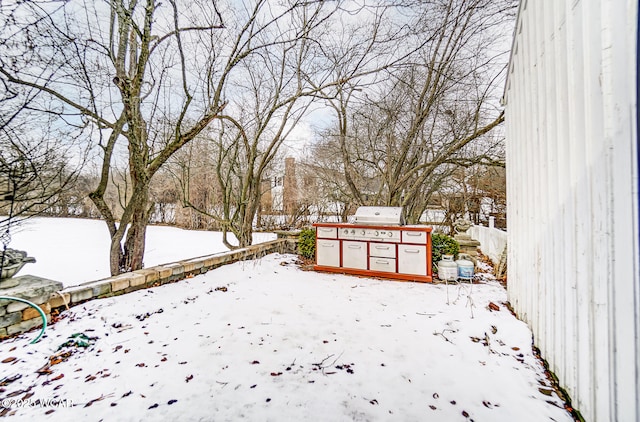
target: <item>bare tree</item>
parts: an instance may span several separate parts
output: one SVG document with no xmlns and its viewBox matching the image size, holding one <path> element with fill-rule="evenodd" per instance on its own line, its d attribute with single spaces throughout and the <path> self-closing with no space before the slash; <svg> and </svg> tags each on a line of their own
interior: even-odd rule
<svg viewBox="0 0 640 422">
<path fill-rule="evenodd" d="M 8 84 L 6 80 L 0 79 L 0 234 L 5 250 L 11 239 L 11 227 L 16 228 L 25 219 L 63 206 L 65 197 L 82 168 L 85 156 L 83 149 L 77 148 L 76 139 L 86 135 L 85 127 L 82 123 L 61 127 L 60 122 L 55 116 L 49 115 L 41 116 L 33 111 L 41 100 L 38 90 Z M 0 3 L 0 13 L 3 23 L 15 23 L 15 26 L 3 25 L 0 31 L 0 48 L 9 51 L 5 60 L 14 61 L 16 41 L 37 27 L 37 22 L 21 18 L 20 2 Z M 35 3 L 39 7 L 58 8 L 61 2 L 54 0 L 41 0 Z"/>
<path fill-rule="evenodd" d="M 496 65 L 496 58 L 502 55 L 494 50 L 494 44 L 503 34 L 499 30 L 505 19 L 511 19 L 511 1 L 469 0 L 442 0 L 434 2 L 415 2 L 409 7 L 402 3 L 397 10 L 406 14 L 401 20 L 415 30 L 404 39 L 409 49 L 406 58 L 384 68 L 387 78 L 379 78 L 379 83 L 364 87 L 362 92 L 353 89 L 338 93 L 331 104 L 336 112 L 337 122 L 332 136 L 326 140 L 339 146 L 342 170 L 351 196 L 356 203 L 406 207 L 408 222 L 418 222 L 431 194 L 439 189 L 458 163 L 480 162 L 497 143 L 488 134 L 503 121 L 503 113 L 496 107 L 503 67 Z"/>
<path fill-rule="evenodd" d="M 287 28 L 274 27 L 251 35 L 266 45 L 271 45 L 270 49 L 249 57 L 241 65 L 245 78 L 234 80 L 233 89 L 238 95 L 219 116 L 210 136 L 216 143 L 214 165 L 221 205 L 210 210 L 202 209 L 186 198 L 187 205 L 211 216 L 220 223 L 223 233 L 223 241 L 228 248 L 244 247 L 251 244 L 254 224 L 259 209 L 264 179 L 283 143 L 296 125 L 309 109 L 315 96 L 323 89 L 338 83 L 319 68 L 316 60 L 319 47 L 316 40 L 331 28 L 327 23 L 337 9 L 335 5 L 321 3 L 308 3 L 296 9 L 289 17 L 289 24 Z M 239 243 L 234 244 L 226 237 L 229 232 L 233 234 Z"/>
<path fill-rule="evenodd" d="M 5 266 L 8 247 L 11 242 L 12 233 L 21 226 L 25 219 L 62 207 L 66 206 L 64 199 L 79 173 L 83 163 L 83 156 L 79 150 L 72 156 L 74 141 L 71 133 L 58 131 L 52 128 L 47 121 L 40 121 L 37 126 L 30 123 L 32 115 L 29 111 L 29 105 L 33 98 L 28 92 L 6 92 L 4 97 L 0 99 L 0 240 L 1 244 L 0 257 L 0 271 Z M 52 142 L 58 136 L 62 138 L 62 142 Z"/>
<path fill-rule="evenodd" d="M 221 224 L 218 217 L 222 201 L 216 178 L 214 157 L 217 150 L 211 140 L 200 137 L 183 149 L 173 157 L 167 168 L 173 179 L 177 195 L 177 203 L 182 205 L 176 211 L 176 222 L 179 226 L 192 229 L 220 230 Z"/>
<path fill-rule="evenodd" d="M 155 205 L 150 202 L 151 180 L 170 157 L 195 138 L 215 119 L 237 122 L 230 113 L 222 113 L 230 98 L 236 95 L 231 85 L 249 76 L 240 65 L 249 60 L 259 61 L 265 51 L 276 48 L 284 50 L 297 38 L 302 39 L 308 35 L 306 27 L 297 27 L 306 10 L 322 6 L 322 2 L 286 2 L 277 5 L 261 0 L 225 4 L 200 0 L 160 3 L 154 0 L 114 0 L 104 3 L 77 0 L 65 3 L 58 11 L 27 1 L 22 14 L 37 23 L 37 30 L 28 31 L 15 40 L 0 60 L 0 74 L 6 83 L 37 89 L 50 100 L 48 104 L 42 104 L 41 110 L 86 121 L 96 129 L 95 137 L 101 151 L 100 182 L 90 195 L 106 223 L 111 236 L 110 267 L 112 274 L 141 268 L 143 263 L 145 231 Z M 104 199 L 118 151 L 126 150 L 125 157 L 130 188 L 119 220 Z M 279 38 L 267 37 L 281 28 L 290 28 Z M 242 234 L 242 242 L 247 243 L 247 236 Z M 268 157 L 273 148 L 265 151 Z"/>
<path fill-rule="evenodd" d="M 303 171 L 307 178 L 311 179 L 310 184 L 314 187 L 307 191 L 314 201 L 318 220 L 322 219 L 324 215 L 335 217 L 338 221 L 347 222 L 348 215 L 354 213 L 357 203 L 346 180 L 345 180 L 341 157 L 341 145 L 337 142 L 328 142 L 320 140 L 313 145 L 303 162 Z M 327 139 L 336 139 L 327 134 Z"/>
</svg>

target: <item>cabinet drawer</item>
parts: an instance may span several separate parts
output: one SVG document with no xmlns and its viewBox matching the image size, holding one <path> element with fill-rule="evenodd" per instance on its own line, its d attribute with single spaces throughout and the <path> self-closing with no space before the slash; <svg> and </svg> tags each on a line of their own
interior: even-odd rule
<svg viewBox="0 0 640 422">
<path fill-rule="evenodd" d="M 373 257 L 377 257 L 396 258 L 396 244 L 391 244 L 369 243 L 369 255 Z"/>
<path fill-rule="evenodd" d="M 427 237 L 428 233 L 423 231 L 402 231 L 402 243 L 423 244 L 427 244 Z"/>
<path fill-rule="evenodd" d="M 396 259 L 391 258 L 371 257 L 369 259 L 369 269 L 372 271 L 390 272 L 395 273 L 396 271 Z"/>
<path fill-rule="evenodd" d="M 329 238 L 333 239 L 337 238 L 337 228 L 335 227 L 317 227 L 317 238 Z"/>
</svg>

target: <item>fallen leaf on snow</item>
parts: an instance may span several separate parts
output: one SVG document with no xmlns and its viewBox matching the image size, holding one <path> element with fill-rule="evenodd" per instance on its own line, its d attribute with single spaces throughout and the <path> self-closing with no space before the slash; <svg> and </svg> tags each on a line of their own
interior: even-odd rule
<svg viewBox="0 0 640 422">
<path fill-rule="evenodd" d="M 101 395 L 101 396 L 95 399 L 93 399 L 86 403 L 84 407 L 88 407 L 92 405 L 94 403 L 102 400 L 111 395 L 104 396 L 106 395 Z"/>
</svg>

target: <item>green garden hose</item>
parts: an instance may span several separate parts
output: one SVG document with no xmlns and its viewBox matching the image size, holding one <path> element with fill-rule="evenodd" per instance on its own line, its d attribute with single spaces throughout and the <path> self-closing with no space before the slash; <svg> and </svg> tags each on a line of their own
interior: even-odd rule
<svg viewBox="0 0 640 422">
<path fill-rule="evenodd" d="M 37 343 L 44 333 L 46 328 L 47 322 L 45 314 L 39 306 L 32 302 L 21 298 L 6 296 L 0 296 L 0 301 L 1 299 L 16 301 L 24 303 L 34 308 L 39 312 L 42 319 L 43 323 L 40 334 L 29 344 Z"/>
</svg>

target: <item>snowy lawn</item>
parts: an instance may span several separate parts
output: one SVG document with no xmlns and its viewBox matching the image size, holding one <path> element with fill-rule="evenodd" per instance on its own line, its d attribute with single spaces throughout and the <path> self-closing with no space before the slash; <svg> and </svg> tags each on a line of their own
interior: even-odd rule
<svg viewBox="0 0 640 422">
<path fill-rule="evenodd" d="M 92 302 L 69 309 L 35 346 L 28 343 L 38 332 L 32 332 L 0 342 L 0 397 L 16 420 L 157 421 L 236 421 L 242 419 L 256 421 L 572 421 L 546 380 L 541 365 L 531 352 L 531 331 L 505 308 L 505 289 L 493 282 L 474 285 L 470 295 L 451 286 L 381 280 L 303 271 L 296 265 L 296 256 L 273 254 L 261 259 L 224 266 L 186 281 Z M 73 407 L 40 406 L 16 407 L 16 399 L 44 402 L 55 399 L 65 400 Z M 84 333 L 87 347 L 64 345 L 75 333 Z M 498 306 L 498 310 L 489 309 L 490 302 Z"/>
<path fill-rule="evenodd" d="M 28 255 L 36 258 L 36 263 L 25 266 L 18 275 L 30 274 L 62 282 L 65 287 L 72 286 L 85 282 L 109 277 L 109 251 L 110 239 L 106 224 L 99 220 L 64 218 L 33 218 L 24 221 L 12 235 L 11 248 L 27 251 Z M 228 250 L 222 243 L 222 234 L 218 232 L 185 230 L 179 228 L 163 226 L 149 226 L 147 230 L 144 264 L 147 267 L 223 252 Z M 254 233 L 254 244 L 275 239 L 277 235 L 270 233 Z M 235 243 L 235 236 L 229 235 L 230 241 Z"/>
</svg>

